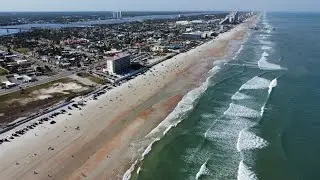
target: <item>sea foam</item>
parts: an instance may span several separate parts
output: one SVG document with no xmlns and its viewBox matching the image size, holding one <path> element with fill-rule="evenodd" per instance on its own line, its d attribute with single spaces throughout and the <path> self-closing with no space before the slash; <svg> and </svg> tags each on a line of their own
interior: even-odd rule
<svg viewBox="0 0 320 180">
<path fill-rule="evenodd" d="M 122 178 L 122 180 L 130 180 L 131 178 L 131 173 L 133 172 L 136 165 L 139 161 L 137 160 L 136 159 L 135 163 L 133 163 L 130 167 L 125 173 Z"/>
<path fill-rule="evenodd" d="M 142 155 L 142 161 L 146 155 L 152 150 L 152 147 L 154 143 L 159 141 L 160 139 L 161 138 L 157 138 L 150 144 L 149 145 L 145 150 Z"/>
<path fill-rule="evenodd" d="M 183 116 L 194 108 L 194 105 L 197 99 L 205 92 L 209 85 L 209 78 L 220 70 L 220 66 L 215 66 L 210 72 L 211 76 L 209 76 L 205 82 L 199 87 L 193 90 L 188 93 L 183 98 L 178 104 L 174 110 L 154 129 L 145 137 L 149 137 L 154 135 L 160 132 L 164 135 L 172 128 L 177 126 L 183 119 Z"/>
<path fill-rule="evenodd" d="M 238 174 L 237 179 L 240 180 L 256 180 L 258 179 L 256 174 L 242 161 L 241 161 L 239 165 Z"/>
<path fill-rule="evenodd" d="M 270 55 L 266 52 L 263 52 L 262 57 L 268 57 Z"/>
<path fill-rule="evenodd" d="M 206 175 L 208 175 L 210 172 L 208 168 L 206 167 L 207 163 L 207 161 L 203 164 L 202 164 L 199 170 L 196 175 L 196 180 L 198 180 L 201 176 Z"/>
<path fill-rule="evenodd" d="M 122 180 L 129 180 L 131 179 L 131 175 L 135 168 L 135 167 L 139 162 L 139 160 L 136 160 L 125 173 L 123 176 Z M 154 143 L 159 141 L 161 139 L 159 138 L 155 138 L 157 139 L 153 140 L 151 144 L 149 144 L 149 145 L 145 150 L 143 153 L 141 158 L 140 161 L 142 161 L 145 157 L 152 149 L 152 147 Z M 137 170 L 137 174 L 139 174 L 141 170 L 141 168 L 140 166 Z"/>
<path fill-rule="evenodd" d="M 206 80 L 200 87 L 196 88 L 185 95 L 182 100 L 181 100 L 173 111 L 154 129 L 144 138 L 154 138 L 154 139 L 151 144 L 147 147 L 143 153 L 141 158 L 140 160 L 141 162 L 144 158 L 152 149 L 153 144 L 158 141 L 169 132 L 170 129 L 177 126 L 183 120 L 183 116 L 191 110 L 192 110 L 197 99 L 205 92 L 209 85 L 209 79 L 220 70 L 220 66 L 214 66 L 209 72 L 210 75 Z M 134 170 L 134 168 L 137 164 L 139 161 L 138 159 L 126 172 L 123 177 L 123 180 L 128 180 L 131 178 L 131 174 Z M 159 137 L 158 133 L 161 133 L 162 131 L 162 136 Z"/>
<path fill-rule="evenodd" d="M 279 65 L 268 62 L 266 57 L 264 56 L 263 55 L 259 61 L 258 60 L 258 65 L 260 69 L 265 70 L 280 70 L 283 68 Z"/>
<path fill-rule="evenodd" d="M 268 142 L 262 138 L 258 136 L 252 132 L 251 132 L 247 129 L 243 129 L 239 134 L 237 142 L 237 151 L 239 152 L 247 150 L 260 149 L 261 149 L 267 146 L 268 144 Z"/>
<path fill-rule="evenodd" d="M 264 45 L 272 45 L 272 42 L 264 40 L 260 40 L 260 43 Z"/>
<path fill-rule="evenodd" d="M 275 80 L 272 80 L 269 86 L 268 94 L 270 95 L 272 92 L 273 88 L 277 86 L 277 79 L 273 79 Z"/>
<path fill-rule="evenodd" d="M 256 76 L 255 77 L 251 79 L 244 84 L 240 87 L 240 91 L 243 90 L 250 89 L 248 90 L 257 89 L 265 89 L 269 87 L 270 81 L 267 79 Z"/>
<path fill-rule="evenodd" d="M 260 116 L 259 112 L 253 109 L 249 108 L 248 107 L 237 104 L 231 103 L 228 110 L 224 113 L 225 115 L 230 116 L 234 116 L 248 118 L 256 118 Z"/>
<path fill-rule="evenodd" d="M 251 99 L 252 97 L 248 95 L 242 93 L 238 91 L 239 92 L 237 92 L 230 98 L 233 100 L 238 100 Z"/>
<path fill-rule="evenodd" d="M 243 44 L 242 44 L 239 49 L 235 54 L 235 56 L 231 59 L 236 59 L 243 49 L 244 48 Z"/>
<path fill-rule="evenodd" d="M 267 46 L 264 45 L 264 47 L 263 45 L 261 49 L 264 50 L 269 50 L 273 47 Z"/>
</svg>

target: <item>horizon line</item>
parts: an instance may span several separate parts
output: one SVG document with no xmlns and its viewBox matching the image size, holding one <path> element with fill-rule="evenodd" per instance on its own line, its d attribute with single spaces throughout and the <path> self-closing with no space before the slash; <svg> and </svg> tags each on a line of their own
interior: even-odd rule
<svg viewBox="0 0 320 180">
<path fill-rule="evenodd" d="M 49 13 L 54 12 L 52 13 L 71 12 L 115 12 L 119 11 L 124 12 L 181 12 L 185 13 L 204 12 L 231 12 L 235 11 L 240 12 L 320 12 L 320 10 L 316 11 L 317 10 L 114 10 L 116 11 L 109 10 L 103 11 L 105 10 L 49 10 L 41 11 L 43 10 L 36 11 L 32 10 L 6 11 L 1 11 L 0 9 L 0 13 Z"/>
</svg>

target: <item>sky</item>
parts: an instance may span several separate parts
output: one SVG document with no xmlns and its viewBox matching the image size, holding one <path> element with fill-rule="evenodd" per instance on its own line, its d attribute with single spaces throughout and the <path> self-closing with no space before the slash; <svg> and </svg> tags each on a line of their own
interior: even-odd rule
<svg viewBox="0 0 320 180">
<path fill-rule="evenodd" d="M 121 11 L 173 11 L 177 10 L 186 11 L 197 11 L 201 10 L 205 11 L 218 10 L 237 10 L 280 11 L 320 11 L 320 0 L 0 0 L 0 11 Z"/>
</svg>

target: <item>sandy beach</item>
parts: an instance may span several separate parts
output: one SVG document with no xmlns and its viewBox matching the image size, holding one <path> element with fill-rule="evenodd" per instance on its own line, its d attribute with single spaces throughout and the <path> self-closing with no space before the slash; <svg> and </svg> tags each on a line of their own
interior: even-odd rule
<svg viewBox="0 0 320 180">
<path fill-rule="evenodd" d="M 76 101 L 84 100 L 86 105 L 80 110 L 76 108 L 71 109 L 61 108 L 69 112 L 54 118 L 55 124 L 50 124 L 51 120 L 39 125 L 22 135 L 0 145 L 0 179 L 100 179 L 122 179 L 125 173 L 137 159 L 141 159 L 149 144 L 156 139 L 150 132 L 154 129 L 170 114 L 185 95 L 193 89 L 201 85 L 214 65 L 214 61 L 222 59 L 235 51 L 230 48 L 233 42 L 242 42 L 251 26 L 255 21 L 255 17 L 227 32 L 220 35 L 215 39 L 189 51 L 178 55 L 153 67 L 146 73 L 110 91 L 94 100 L 90 97 L 83 99 L 79 97 Z M 26 124 L 0 135 L 1 138 L 10 137 L 14 132 L 23 128 L 29 124 Z M 35 119 L 30 124 L 39 120 Z"/>
</svg>

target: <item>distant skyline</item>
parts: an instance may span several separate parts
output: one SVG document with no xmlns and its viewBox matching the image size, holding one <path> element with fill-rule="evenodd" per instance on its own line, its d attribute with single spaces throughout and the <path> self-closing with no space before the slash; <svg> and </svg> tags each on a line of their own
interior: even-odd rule
<svg viewBox="0 0 320 180">
<path fill-rule="evenodd" d="M 125 11 L 196 11 L 235 10 L 275 11 L 320 11 L 320 0 L 253 0 L 181 0 L 53 0 L 49 1 L 45 0 L 0 0 L 0 12 L 7 11 L 120 11 L 118 10 Z"/>
</svg>

